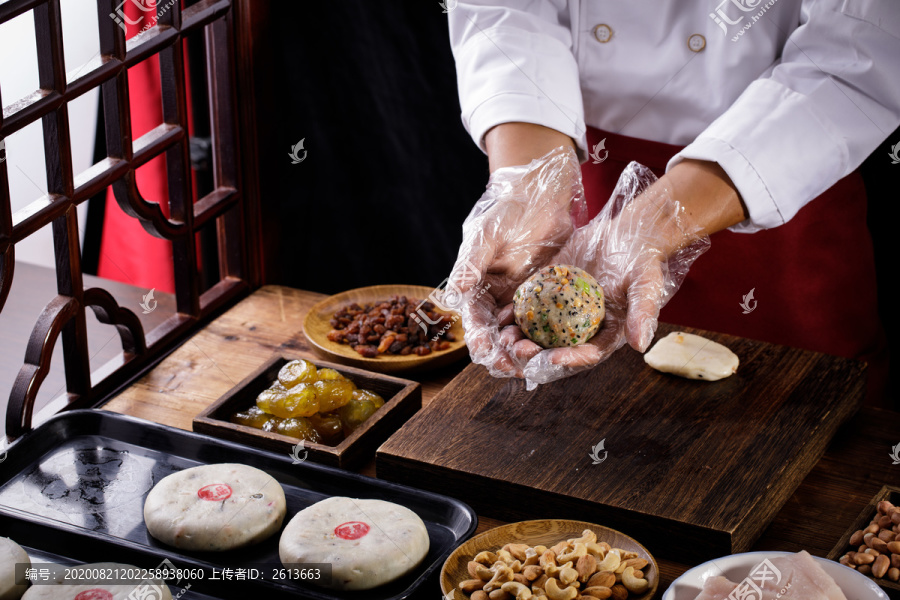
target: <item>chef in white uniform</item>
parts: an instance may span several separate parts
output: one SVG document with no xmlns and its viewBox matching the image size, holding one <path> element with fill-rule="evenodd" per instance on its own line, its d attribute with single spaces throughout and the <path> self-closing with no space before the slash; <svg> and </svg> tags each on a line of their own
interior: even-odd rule
<svg viewBox="0 0 900 600">
<path fill-rule="evenodd" d="M 884 336 L 876 314 L 874 264 L 865 219 L 866 194 L 856 168 L 900 123 L 900 2 L 896 0 L 754 0 L 642 2 L 623 0 L 489 0 L 448 3 L 451 44 L 456 62 L 463 123 L 476 143 L 488 154 L 492 174 L 545 157 L 556 147 L 572 147 L 583 166 L 585 194 L 594 214 L 608 198 L 618 172 L 632 159 L 657 170 L 661 185 L 696 226 L 697 236 L 712 235 L 711 250 L 697 263 L 661 317 L 665 320 L 869 360 L 871 379 L 886 374 Z M 468 316 L 470 351 L 496 374 L 522 376 L 522 363 L 508 364 L 511 348 L 498 352 L 497 314 L 502 327 L 508 320 L 509 289 L 552 257 L 546 255 L 504 256 L 511 242 L 503 233 L 513 217 L 506 216 L 493 228 L 470 218 L 465 236 L 491 242 L 462 245 L 458 265 L 468 264 L 487 274 L 503 273 L 511 284 L 492 288 L 493 305 Z M 658 310 L 628 306 L 627 342 L 643 352 L 652 340 Z M 558 359 L 589 366 L 606 358 L 610 352 L 587 350 Z M 749 317 L 735 305 L 753 288 L 761 310 Z M 505 202 L 502 194 L 490 201 L 494 211 Z M 566 234 L 553 240 L 556 249 L 565 243 Z M 539 351 L 530 347 L 526 360 Z"/>
</svg>

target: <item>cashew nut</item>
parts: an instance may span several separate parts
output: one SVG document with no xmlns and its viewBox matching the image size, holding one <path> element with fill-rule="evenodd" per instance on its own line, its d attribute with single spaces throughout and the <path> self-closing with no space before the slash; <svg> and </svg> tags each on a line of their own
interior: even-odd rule
<svg viewBox="0 0 900 600">
<path fill-rule="evenodd" d="M 559 555 L 566 551 L 569 545 L 568 541 L 562 541 L 551 547 L 551 551 L 552 549 L 556 555 Z"/>
<path fill-rule="evenodd" d="M 588 554 L 589 554 L 599 561 L 602 561 L 605 556 L 607 550 L 601 545 L 596 543 L 587 543 L 586 546 Z"/>
<path fill-rule="evenodd" d="M 634 567 L 627 567 L 622 575 L 622 583 L 628 591 L 637 594 L 645 591 L 649 586 L 649 582 L 645 579 L 639 579 L 634 576 Z"/>
<path fill-rule="evenodd" d="M 577 543 L 571 551 L 563 554 L 558 554 L 557 558 L 558 562 L 562 562 L 577 561 L 578 558 L 587 555 L 587 551 L 586 544 L 582 543 Z"/>
<path fill-rule="evenodd" d="M 543 570 L 539 565 L 529 565 L 524 567 L 522 573 L 528 581 L 533 581 L 537 579 L 542 574 Z"/>
<path fill-rule="evenodd" d="M 517 582 L 508 582 L 503 584 L 501 588 L 503 591 L 513 595 L 516 600 L 529 600 L 532 596 L 532 591 L 527 586 Z"/>
<path fill-rule="evenodd" d="M 473 560 L 476 562 L 486 565 L 492 565 L 498 561 L 498 557 L 495 553 L 488 551 L 482 551 L 475 556 Z"/>
<path fill-rule="evenodd" d="M 578 578 L 578 574 L 577 570 L 571 567 L 565 567 L 561 569 L 558 577 L 561 583 L 568 586 L 574 583 Z"/>
<path fill-rule="evenodd" d="M 580 538 L 570 539 L 568 541 L 569 544 L 586 543 L 584 544 L 592 543 L 596 543 L 597 537 L 595 533 L 588 529 L 582 531 L 582 535 Z"/>
<path fill-rule="evenodd" d="M 557 565 L 548 564 L 545 568 L 545 573 L 550 577 L 556 577 L 563 569 L 572 567 L 572 563 L 571 561 L 562 565 L 556 566 Z"/>
<path fill-rule="evenodd" d="M 508 544 L 502 548 L 507 551 L 516 559 L 524 562 L 526 559 L 526 552 L 530 547 L 526 544 Z"/>
<path fill-rule="evenodd" d="M 513 571 L 507 566 L 501 564 L 499 565 L 495 565 L 493 577 L 485 584 L 483 588 L 485 592 L 490 592 L 502 586 L 502 584 L 513 580 Z"/>
<path fill-rule="evenodd" d="M 574 600 L 578 593 L 576 588 L 572 587 L 567 587 L 563 589 L 560 589 L 555 578 L 550 578 L 547 582 L 545 588 L 544 587 L 547 597 L 551 600 Z"/>
<path fill-rule="evenodd" d="M 620 566 L 621 560 L 620 556 L 614 551 L 609 551 L 601 562 L 597 566 L 597 571 L 606 571 L 615 572 L 618 567 Z"/>
<path fill-rule="evenodd" d="M 510 594 L 498 588 L 498 589 L 494 590 L 488 594 L 489 600 L 510 600 L 511 598 Z"/>
<path fill-rule="evenodd" d="M 510 564 L 515 560 L 508 550 L 501 549 L 497 554 L 498 560 L 502 561 L 508 564 Z"/>
<path fill-rule="evenodd" d="M 523 562 L 523 567 L 525 567 L 538 564 L 540 559 L 540 555 L 535 548 L 528 548 L 525 553 L 526 558 Z"/>
<path fill-rule="evenodd" d="M 490 580 L 493 576 L 493 572 L 482 564 L 474 561 L 470 561 L 467 566 L 468 572 L 473 579 L 480 579 L 484 581 Z"/>
</svg>

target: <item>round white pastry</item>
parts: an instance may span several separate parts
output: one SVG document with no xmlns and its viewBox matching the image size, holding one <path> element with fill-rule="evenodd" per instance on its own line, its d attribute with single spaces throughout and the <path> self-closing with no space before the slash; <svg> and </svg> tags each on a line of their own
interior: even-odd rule
<svg viewBox="0 0 900 600">
<path fill-rule="evenodd" d="M 279 552 L 282 563 L 289 568 L 299 564 L 324 563 L 332 565 L 332 581 L 328 587 L 344 590 L 365 590 L 390 582 L 408 573 L 417 567 L 428 553 L 430 542 L 425 524 L 414 512 L 402 506 L 385 501 L 332 497 L 301 510 L 289 523 L 280 537 Z"/>
<path fill-rule="evenodd" d="M 15 567 L 17 563 L 22 563 L 26 564 L 26 569 L 31 564 L 27 553 L 16 543 L 8 538 L 0 537 L 0 600 L 18 600 L 26 590 L 28 586 L 27 581 L 23 581 L 17 585 L 15 579 Z"/>
<path fill-rule="evenodd" d="M 144 507 L 144 520 L 150 534 L 162 542 L 181 549 L 205 551 L 224 551 L 260 542 L 273 534 L 281 527 L 286 511 L 285 494 L 279 482 L 263 471 L 246 465 L 225 463 L 193 467 L 165 477 L 148 494 Z"/>
<path fill-rule="evenodd" d="M 57 579 L 56 583 L 33 584 L 23 596 L 21 600 L 132 600 L 136 598 L 146 598 L 156 600 L 173 600 L 168 586 L 158 579 L 152 579 L 122 584 L 115 583 L 116 570 L 126 578 L 129 572 L 133 573 L 141 571 L 138 567 L 126 564 L 105 562 L 79 565 L 75 568 L 79 570 L 96 571 L 104 574 L 96 579 L 80 578 L 77 583 L 65 583 Z"/>
</svg>

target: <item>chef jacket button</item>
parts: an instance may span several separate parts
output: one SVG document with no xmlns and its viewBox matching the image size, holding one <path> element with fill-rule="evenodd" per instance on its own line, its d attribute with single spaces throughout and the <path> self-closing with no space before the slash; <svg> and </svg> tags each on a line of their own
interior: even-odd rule
<svg viewBox="0 0 900 600">
<path fill-rule="evenodd" d="M 694 52 L 700 52 L 705 49 L 706 43 L 705 37 L 700 34 L 694 34 L 689 37 L 687 44 L 690 50 Z"/>
<path fill-rule="evenodd" d="M 606 43 L 610 41 L 613 35 L 613 32 L 609 25 L 603 24 L 598 24 L 593 28 L 593 33 L 598 42 L 602 43 Z"/>
</svg>

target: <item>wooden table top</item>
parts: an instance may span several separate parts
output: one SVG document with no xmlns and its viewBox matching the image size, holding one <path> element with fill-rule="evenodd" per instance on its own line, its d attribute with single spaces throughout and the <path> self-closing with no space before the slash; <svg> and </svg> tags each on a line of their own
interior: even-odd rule
<svg viewBox="0 0 900 600">
<path fill-rule="evenodd" d="M 286 349 L 317 359 L 303 336 L 301 324 L 306 311 L 324 295 L 278 286 L 265 286 L 216 319 L 186 342 L 141 379 L 105 405 L 104 409 L 130 415 L 189 430 L 194 416 L 244 378 L 279 350 Z M 864 408 L 841 428 L 823 457 L 779 512 L 753 550 L 805 550 L 824 557 L 883 485 L 900 485 L 900 465 L 893 465 L 889 455 L 893 446 L 900 442 L 900 413 L 872 408 Z M 469 362 L 461 361 L 455 365 L 412 378 L 421 382 L 424 406 Z M 659 559 L 661 578 L 659 596 L 675 578 L 694 565 Z M 504 523 L 496 519 L 480 518 L 477 534 Z M 374 459 L 359 471 L 365 475 L 374 477 Z M 436 589 L 423 590 L 422 598 L 433 598 Z M 639 540 L 651 547 L 653 540 Z"/>
</svg>

